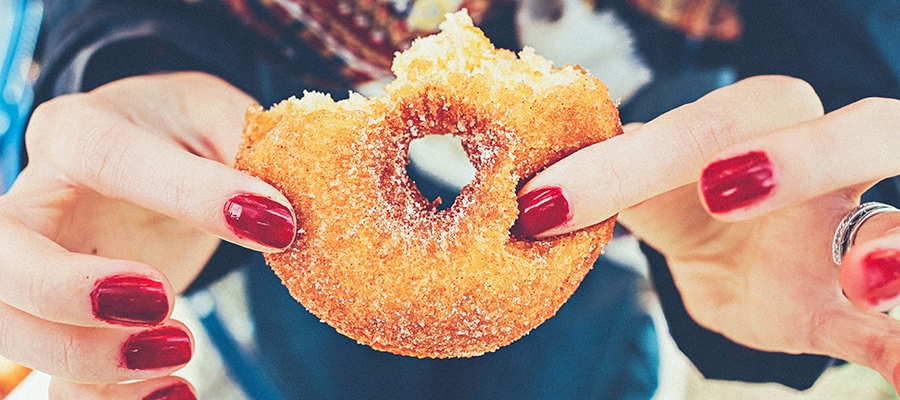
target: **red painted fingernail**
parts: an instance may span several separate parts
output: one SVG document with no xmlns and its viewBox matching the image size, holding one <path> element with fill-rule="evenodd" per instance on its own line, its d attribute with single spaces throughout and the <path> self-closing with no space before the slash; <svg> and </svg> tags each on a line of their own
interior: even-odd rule
<svg viewBox="0 0 900 400">
<path fill-rule="evenodd" d="M 700 184 L 704 199 L 710 211 L 714 213 L 723 213 L 747 206 L 759 201 L 773 190 L 775 186 L 774 169 L 772 163 L 764 152 L 750 152 L 745 154 L 711 163 L 704 170 L 701 177 Z"/>
<path fill-rule="evenodd" d="M 224 206 L 224 211 L 226 222 L 235 234 L 242 238 L 251 240 L 269 247 L 281 249 L 289 246 L 293 240 L 296 230 L 293 216 L 289 208 L 271 199 L 253 194 L 239 194 L 229 199 Z"/>
<path fill-rule="evenodd" d="M 115 276 L 98 281 L 91 293 L 92 306 L 95 317 L 106 322 L 124 325 L 156 325 L 163 321 L 168 314 L 169 308 L 168 298 L 162 283 L 145 277 L 131 276 Z"/>
<path fill-rule="evenodd" d="M 877 306 L 883 301 L 895 298 L 900 294 L 900 251 L 887 249 L 885 250 L 877 250 L 865 256 L 862 260 L 862 266 L 865 278 L 866 296 L 866 300 L 873 306 Z"/>
<path fill-rule="evenodd" d="M 188 384 L 184 383 L 178 383 L 167 387 L 156 390 L 141 400 L 195 400 L 197 399 L 196 395 Z"/>
<path fill-rule="evenodd" d="M 547 230 L 561 225 L 571 219 L 571 212 L 568 201 L 560 187 L 549 187 L 534 190 L 525 194 L 518 199 L 519 216 L 511 229 L 513 235 L 521 237 L 531 237 Z"/>
<path fill-rule="evenodd" d="M 191 341 L 189 335 L 182 329 L 170 326 L 141 332 L 132 335 L 125 343 L 123 347 L 123 359 L 125 367 L 134 370 L 141 370 L 165 368 L 183 365 L 190 360 L 192 353 Z"/>
</svg>

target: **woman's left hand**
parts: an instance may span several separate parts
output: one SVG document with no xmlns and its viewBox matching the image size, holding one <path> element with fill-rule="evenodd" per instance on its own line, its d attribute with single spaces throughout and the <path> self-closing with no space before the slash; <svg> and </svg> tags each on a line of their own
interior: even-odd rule
<svg viewBox="0 0 900 400">
<path fill-rule="evenodd" d="M 845 256 L 841 269 L 832 262 L 832 238 L 841 219 L 859 203 L 860 195 L 877 181 L 900 173 L 900 100 L 866 99 L 824 116 L 817 96 L 806 83 L 785 77 L 757 77 L 713 92 L 696 102 L 674 110 L 642 126 L 628 127 L 626 134 L 580 151 L 551 167 L 527 183 L 519 195 L 546 187 L 559 187 L 563 196 L 555 203 L 569 208 L 568 219 L 549 231 L 532 233 L 536 238 L 563 233 L 601 221 L 621 209 L 619 220 L 642 240 L 664 254 L 689 314 L 700 324 L 746 346 L 769 351 L 827 355 L 873 368 L 896 386 L 900 381 L 900 322 L 878 311 L 898 303 L 900 280 L 900 213 L 880 213 L 862 225 L 856 244 Z"/>
</svg>

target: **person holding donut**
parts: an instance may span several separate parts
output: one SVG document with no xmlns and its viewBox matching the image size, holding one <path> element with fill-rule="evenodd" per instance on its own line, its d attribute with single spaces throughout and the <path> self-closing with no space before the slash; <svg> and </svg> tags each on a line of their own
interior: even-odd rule
<svg viewBox="0 0 900 400">
<path fill-rule="evenodd" d="M 0 355 L 52 376 L 51 398 L 196 399 L 190 383 L 170 375 L 192 358 L 193 336 L 184 324 L 170 318 L 175 295 L 203 287 L 229 271 L 245 272 L 261 362 L 284 398 L 651 398 L 658 382 L 652 325 L 635 298 L 642 279 L 603 257 L 559 313 L 520 341 L 480 357 L 444 360 L 418 359 L 379 352 L 353 342 L 303 311 L 259 256 L 290 247 L 301 215 L 277 188 L 232 168 L 247 108 L 254 103 L 270 104 L 311 88 L 345 98 L 348 88 L 365 92 L 389 79 L 389 59 L 416 37 L 432 33 L 444 14 L 465 7 L 496 45 L 517 50 L 528 37 L 540 53 L 550 42 L 585 38 L 575 14 L 615 22 L 613 32 L 628 32 L 612 46 L 635 50 L 595 70 L 620 103 L 624 133 L 569 155 L 528 180 L 517 192 L 524 237 L 542 238 L 568 234 L 618 214 L 621 226 L 640 239 L 672 334 L 681 349 L 707 377 L 808 387 L 837 359 L 872 367 L 894 385 L 900 385 L 900 324 L 882 312 L 899 303 L 897 227 L 900 221 L 894 176 L 898 171 L 892 145 L 900 124 L 900 63 L 892 46 L 897 2 L 798 1 L 757 3 L 729 1 L 598 1 L 583 14 L 584 2 L 429 1 L 335 2 L 331 11 L 312 1 L 117 1 L 47 1 L 39 55 L 42 69 L 24 148 L 27 163 L 0 203 Z"/>
</svg>

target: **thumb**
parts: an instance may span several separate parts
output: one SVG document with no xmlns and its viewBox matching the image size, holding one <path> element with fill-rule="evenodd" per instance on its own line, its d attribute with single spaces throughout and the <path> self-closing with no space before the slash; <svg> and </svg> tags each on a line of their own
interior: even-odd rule
<svg viewBox="0 0 900 400">
<path fill-rule="evenodd" d="M 832 311 L 824 311 L 814 319 L 810 330 L 811 346 L 810 353 L 825 354 L 843 360 L 868 367 L 878 372 L 896 387 L 900 382 L 900 322 L 885 314 L 863 311 L 846 303 Z"/>
<path fill-rule="evenodd" d="M 877 311 L 887 311 L 900 305 L 900 211 L 876 214 L 861 225 L 854 244 L 846 254 L 840 267 L 840 282 L 845 296 L 859 308 Z"/>
</svg>

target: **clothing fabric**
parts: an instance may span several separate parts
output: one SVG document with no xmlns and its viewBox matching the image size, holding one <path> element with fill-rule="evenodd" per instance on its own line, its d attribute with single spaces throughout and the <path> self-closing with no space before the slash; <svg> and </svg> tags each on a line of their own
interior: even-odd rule
<svg viewBox="0 0 900 400">
<path fill-rule="evenodd" d="M 652 321 L 638 301 L 646 283 L 636 272 L 601 258 L 575 293 L 556 315 L 521 339 L 494 352 L 472 358 L 438 360 L 413 358 L 375 351 L 335 332 L 333 328 L 321 322 L 290 297 L 280 281 L 266 267 L 247 269 L 247 287 L 257 287 L 249 295 L 250 308 L 260 327 L 258 345 L 265 369 L 289 398 L 318 399 L 561 399 L 590 399 L 635 400 L 651 398 L 657 386 L 659 358 L 656 333 Z"/>
<path fill-rule="evenodd" d="M 375 352 L 355 344 L 315 320 L 287 296 L 256 254 L 225 242 L 193 286 L 194 290 L 239 267 L 246 271 L 263 362 L 287 397 L 393 397 L 399 393 L 420 398 L 447 396 L 495 398 L 545 398 L 549 387 L 576 398 L 648 398 L 656 384 L 651 323 L 633 298 L 643 279 L 602 259 L 559 315 L 512 345 L 485 356 L 466 360 L 414 360 Z M 762 0 L 740 3 L 741 37 L 732 42 L 698 41 L 621 1 L 596 2 L 596 8 L 614 10 L 627 22 L 647 63 L 652 67 L 656 78 L 621 108 L 623 122 L 646 121 L 675 106 L 691 101 L 706 91 L 743 76 L 778 73 L 800 77 L 813 84 L 829 111 L 867 96 L 900 97 L 896 46 L 898 1 L 874 1 Z M 337 98 L 345 97 L 356 76 L 334 66 L 340 58 L 307 41 L 291 41 L 290 57 L 285 57 L 285 41 L 268 42 L 258 29 L 249 29 L 222 5 L 260 5 L 267 1 L 180 2 L 174 1 L 48 0 L 40 55 L 44 73 L 36 89 L 37 104 L 64 93 L 86 90 L 121 77 L 156 71 L 199 70 L 221 76 L 267 105 L 309 89 L 329 91 Z M 675 340 L 706 376 L 722 379 L 778 382 L 800 389 L 809 387 L 832 361 L 828 357 L 765 353 L 739 346 L 697 325 L 684 310 L 678 293 L 668 274 L 664 259 L 647 247 L 655 282 Z M 497 0 L 486 6 L 482 28 L 499 46 L 516 49 L 515 5 Z M 679 82 L 694 82 L 702 77 L 709 85 L 690 91 L 671 90 Z"/>
<path fill-rule="evenodd" d="M 464 8 L 468 10 L 473 20 L 480 22 L 489 0 L 376 0 L 358 1 L 336 0 L 277 0 L 265 1 L 229 0 L 215 3 L 221 4 L 247 27 L 277 46 L 281 56 L 289 60 L 298 56 L 295 50 L 300 41 L 319 54 L 328 65 L 355 85 L 377 80 L 388 79 L 392 76 L 390 69 L 394 54 L 407 48 L 415 38 L 436 32 L 445 14 Z"/>
</svg>

